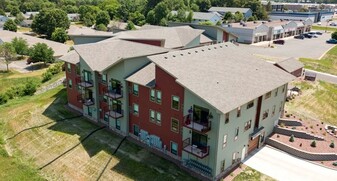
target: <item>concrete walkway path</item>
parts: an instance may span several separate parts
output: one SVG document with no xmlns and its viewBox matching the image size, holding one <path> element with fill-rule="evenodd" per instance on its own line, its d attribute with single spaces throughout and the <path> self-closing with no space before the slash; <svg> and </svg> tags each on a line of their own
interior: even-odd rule
<svg viewBox="0 0 337 181">
<path fill-rule="evenodd" d="M 307 69 L 305 69 L 306 74 L 307 72 L 310 73 L 316 73 L 316 80 L 320 80 L 335 84 L 337 84 L 337 76 L 330 74 L 316 71 Z"/>
<path fill-rule="evenodd" d="M 310 162 L 303 160 L 276 149 L 268 146 L 265 146 L 252 156 L 247 158 L 244 162 L 244 164 L 262 173 L 281 181 L 309 181 L 332 180 L 337 180 L 337 171 L 335 170 L 320 166 Z"/>
</svg>

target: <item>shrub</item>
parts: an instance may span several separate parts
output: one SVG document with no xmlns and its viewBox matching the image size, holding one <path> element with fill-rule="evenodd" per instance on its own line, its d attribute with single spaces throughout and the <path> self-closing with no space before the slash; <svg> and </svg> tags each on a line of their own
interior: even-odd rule
<svg viewBox="0 0 337 181">
<path fill-rule="evenodd" d="M 290 142 L 294 142 L 294 135 L 291 135 L 289 140 Z"/>
<path fill-rule="evenodd" d="M 23 85 L 16 85 L 18 86 L 14 86 L 8 89 L 5 94 L 7 95 L 9 99 L 12 99 L 16 97 L 21 97 L 25 95 L 24 90 L 25 90 L 25 86 Z"/>
<path fill-rule="evenodd" d="M 310 146 L 312 147 L 316 147 L 316 142 L 317 141 L 313 140 Z"/>
<path fill-rule="evenodd" d="M 324 131 L 323 136 L 326 136 L 326 132 L 325 133 Z"/>
<path fill-rule="evenodd" d="M 333 162 L 332 166 L 333 164 L 333 166 L 337 166 L 337 162 Z"/>
<path fill-rule="evenodd" d="M 1 93 L 0 96 L 0 105 L 7 103 L 8 99 L 9 99 L 7 95 L 3 93 Z"/>
<path fill-rule="evenodd" d="M 332 140 L 329 146 L 332 148 L 334 148 L 335 147 L 334 142 L 333 140 Z"/>
<path fill-rule="evenodd" d="M 34 94 L 35 93 L 37 88 L 37 84 L 36 83 L 32 81 L 28 81 L 25 85 L 24 90 L 24 95 L 30 96 Z"/>
<path fill-rule="evenodd" d="M 310 128 L 313 129 L 313 125 L 310 125 Z"/>
<path fill-rule="evenodd" d="M 52 73 L 48 71 L 46 71 L 46 72 L 42 74 L 42 82 L 46 82 L 51 79 L 52 75 Z"/>
</svg>

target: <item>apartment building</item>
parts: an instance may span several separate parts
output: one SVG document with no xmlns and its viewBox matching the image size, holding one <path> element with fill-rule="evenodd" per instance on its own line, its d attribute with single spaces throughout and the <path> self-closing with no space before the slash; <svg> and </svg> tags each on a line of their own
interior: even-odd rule
<svg viewBox="0 0 337 181">
<path fill-rule="evenodd" d="M 200 175 L 211 180 L 218 180 L 229 171 L 255 149 L 264 143 L 264 138 L 272 133 L 273 129 L 283 111 L 287 85 L 294 77 L 288 73 L 267 62 L 258 59 L 230 43 L 226 43 L 171 51 L 162 47 L 124 40 L 113 39 L 91 44 L 74 46 L 74 51 L 61 58 L 66 64 L 67 89 L 69 106 L 82 112 L 87 117 L 94 121 L 103 123 L 116 132 L 127 136 L 169 156 L 173 159 L 179 160 L 184 167 L 194 171 L 196 176 Z"/>
</svg>

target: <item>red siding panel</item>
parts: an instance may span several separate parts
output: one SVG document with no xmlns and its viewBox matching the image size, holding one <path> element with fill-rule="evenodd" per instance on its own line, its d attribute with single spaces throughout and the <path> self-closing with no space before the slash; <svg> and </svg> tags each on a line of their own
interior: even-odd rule
<svg viewBox="0 0 337 181">
<path fill-rule="evenodd" d="M 166 145 L 167 150 L 170 151 L 170 142 L 172 141 L 178 144 L 178 155 L 181 156 L 182 148 L 182 132 L 181 132 L 183 124 L 183 110 L 184 92 L 184 88 L 176 83 L 174 78 L 156 66 L 156 85 L 154 89 L 162 91 L 162 100 L 161 104 L 150 101 L 150 88 L 139 86 L 139 94 L 140 95 L 136 96 L 131 93 L 129 95 L 130 116 L 129 123 L 129 129 L 131 134 L 133 134 L 133 125 L 135 124 L 139 126 L 139 128 L 145 130 L 149 132 L 149 134 L 153 134 L 161 138 L 163 145 Z M 150 109 L 161 113 L 161 125 L 158 125 L 150 121 Z M 173 95 L 178 96 L 180 103 L 179 107 L 180 107 L 179 111 L 175 110 L 171 108 L 171 100 Z M 171 118 L 179 119 L 179 133 L 171 131 Z M 139 115 L 137 116 L 132 113 L 134 103 L 139 105 Z M 132 91 L 132 83 L 129 83 L 130 88 Z"/>
<path fill-rule="evenodd" d="M 80 76 L 76 74 L 76 66 L 75 64 L 71 64 L 71 70 L 69 73 L 67 66 L 67 62 L 66 64 L 66 77 L 67 85 L 69 81 L 67 80 L 71 79 L 72 81 L 72 88 L 69 88 L 69 86 L 67 86 L 67 90 L 68 100 L 69 104 L 70 104 L 82 110 L 83 108 L 82 104 L 79 101 L 78 103 L 77 97 L 79 94 L 78 89 L 77 91 L 76 78 Z"/>
</svg>

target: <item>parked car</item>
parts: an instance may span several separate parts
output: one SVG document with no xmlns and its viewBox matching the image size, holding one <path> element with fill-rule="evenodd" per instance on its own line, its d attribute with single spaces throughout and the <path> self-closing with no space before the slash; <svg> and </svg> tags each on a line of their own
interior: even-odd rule
<svg viewBox="0 0 337 181">
<path fill-rule="evenodd" d="M 276 44 L 281 44 L 281 45 L 285 44 L 285 41 L 283 40 L 274 40 L 273 43 Z"/>
<path fill-rule="evenodd" d="M 306 38 L 310 38 L 309 39 L 313 37 L 311 34 L 306 33 L 302 35 Z"/>
<path fill-rule="evenodd" d="M 303 40 L 305 38 L 304 35 L 298 35 L 293 37 L 296 39 L 302 39 Z"/>
<path fill-rule="evenodd" d="M 317 35 L 322 35 L 324 33 L 320 32 L 316 32 Z"/>
<path fill-rule="evenodd" d="M 326 41 L 326 43 L 333 44 L 337 44 L 337 40 L 335 39 L 330 39 Z"/>
<path fill-rule="evenodd" d="M 337 26 L 337 24 L 334 22 L 333 22 L 328 25 L 332 26 Z"/>
<path fill-rule="evenodd" d="M 321 25 L 321 22 L 317 22 L 317 25 Z"/>
</svg>

